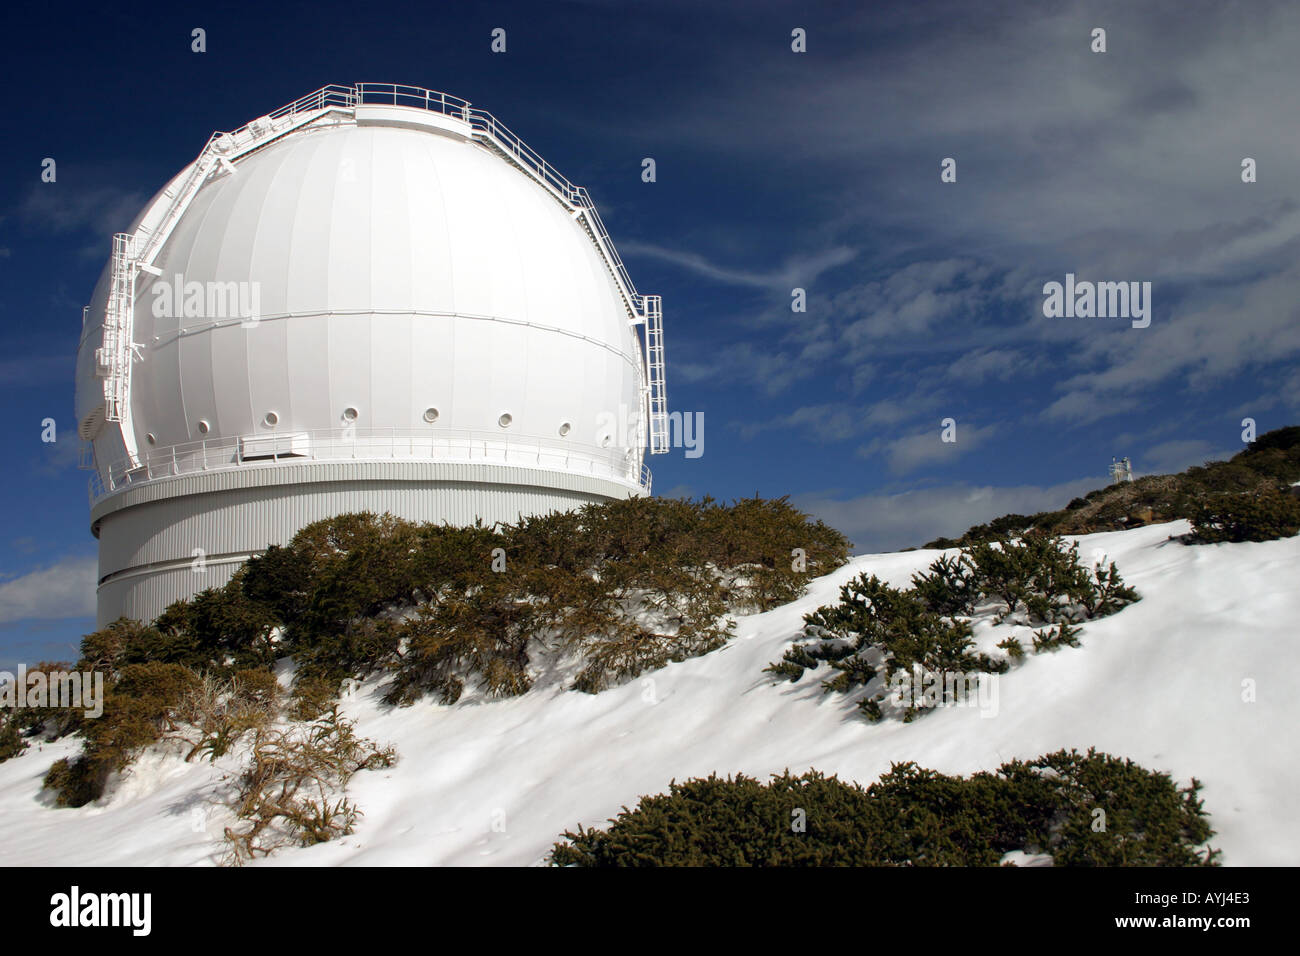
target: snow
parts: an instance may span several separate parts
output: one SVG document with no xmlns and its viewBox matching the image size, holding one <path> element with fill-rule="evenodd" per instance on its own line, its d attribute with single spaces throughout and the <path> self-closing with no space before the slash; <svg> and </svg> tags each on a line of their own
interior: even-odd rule
<svg viewBox="0 0 1300 956">
<path fill-rule="evenodd" d="M 1186 521 L 1078 538 L 1084 561 L 1104 551 L 1143 599 L 1112 616 L 1083 625 L 1080 648 L 1033 655 L 1001 679 L 996 717 L 972 707 L 943 708 L 906 725 L 895 719 L 872 725 L 856 712 L 854 697 L 821 693 L 822 669 L 792 684 L 762 673 L 801 628 L 803 614 L 836 599 L 840 585 L 865 570 L 901 587 L 940 553 L 936 551 L 865 555 L 814 583 L 803 600 L 767 613 L 738 618 L 735 638 L 724 648 L 591 697 L 551 684 L 507 701 L 468 697 L 450 708 L 429 701 L 396 710 L 381 704 L 381 681 L 364 682 L 343 704 L 362 734 L 399 751 L 394 767 L 357 774 L 347 789 L 364 813 L 354 834 L 332 843 L 285 851 L 253 865 L 539 865 L 563 830 L 599 825 L 643 794 L 665 792 L 671 779 L 742 772 L 765 780 L 772 772 L 817 769 L 866 784 L 903 759 L 961 775 L 1063 748 L 1094 747 L 1172 774 L 1181 785 L 1197 776 L 1225 865 L 1292 865 L 1300 862 L 1300 828 L 1293 816 L 1294 793 L 1300 792 L 1300 765 L 1285 747 L 1300 722 L 1300 655 L 1298 651 L 1300 536 L 1273 542 L 1187 546 L 1169 538 L 1187 532 Z M 0 764 L 0 865 L 206 865 L 220 858 L 226 814 L 216 803 L 236 765 L 185 764 L 173 755 L 149 754 L 94 807 L 56 810 L 39 782 L 53 760 L 75 751 L 76 741 L 59 741 Z M 1028 628 L 979 626 L 976 632 L 982 648 L 1015 631 L 1028 649 Z M 1255 681 L 1258 700 L 1242 700 L 1245 680 Z M 1039 866 L 1051 861 L 1022 855 L 1015 862 Z"/>
</svg>

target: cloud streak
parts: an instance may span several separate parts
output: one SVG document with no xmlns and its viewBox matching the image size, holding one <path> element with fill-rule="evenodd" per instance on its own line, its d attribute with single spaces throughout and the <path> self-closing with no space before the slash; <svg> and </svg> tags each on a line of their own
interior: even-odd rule
<svg viewBox="0 0 1300 956">
<path fill-rule="evenodd" d="M 848 535 L 859 553 L 892 551 L 907 547 L 917 547 L 937 537 L 956 537 L 972 526 L 1009 513 L 1029 514 L 1062 507 L 1071 499 L 1108 483 L 1104 477 L 1085 477 L 1049 486 L 1029 485 L 1002 487 L 956 484 L 913 490 L 894 494 L 882 493 L 843 498 L 830 493 L 818 493 L 796 496 L 793 500 L 798 506 Z"/>
<path fill-rule="evenodd" d="M 620 247 L 626 256 L 651 258 L 666 262 L 693 273 L 724 284 L 785 291 L 810 284 L 825 272 L 852 261 L 857 253 L 853 248 L 838 246 L 810 255 L 797 255 L 789 258 L 776 270 L 769 272 L 757 272 L 720 266 L 700 254 L 633 240 L 621 243 Z"/>
<path fill-rule="evenodd" d="M 47 567 L 0 582 L 0 624 L 29 619 L 59 619 L 95 616 L 97 573 L 98 563 L 95 557 L 71 556 Z"/>
</svg>

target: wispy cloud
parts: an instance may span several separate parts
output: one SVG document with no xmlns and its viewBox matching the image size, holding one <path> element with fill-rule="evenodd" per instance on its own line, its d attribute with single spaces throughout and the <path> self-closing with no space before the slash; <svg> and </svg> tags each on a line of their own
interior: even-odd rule
<svg viewBox="0 0 1300 956">
<path fill-rule="evenodd" d="M 43 386 L 56 382 L 71 384 L 74 368 L 73 355 L 65 356 L 34 356 L 0 360 L 0 388 Z"/>
<path fill-rule="evenodd" d="M 54 477 L 77 468 L 79 460 L 79 440 L 74 428 L 69 425 L 66 431 L 61 428 L 56 442 L 38 442 L 39 452 L 32 464 L 33 473 L 43 477 Z"/>
<path fill-rule="evenodd" d="M 890 471 L 896 475 L 908 474 L 926 465 L 950 464 L 962 456 L 982 446 L 997 430 L 997 426 L 992 424 L 981 427 L 957 424 L 954 434 L 955 441 L 943 441 L 943 428 L 937 425 L 931 430 L 895 438 L 879 438 L 858 450 L 859 457 L 869 458 L 882 457 L 887 461 Z"/>
<path fill-rule="evenodd" d="M 65 233 L 81 230 L 89 230 L 97 235 L 106 237 L 126 228 L 148 198 L 144 193 L 109 185 L 78 185 L 65 179 L 56 182 L 31 185 L 17 208 L 18 217 L 30 227 L 53 233 Z"/>
<path fill-rule="evenodd" d="M 827 492 L 798 496 L 794 500 L 797 505 L 847 534 L 859 552 L 879 552 L 920 545 L 939 536 L 956 537 L 972 526 L 1009 513 L 1029 514 L 1061 507 L 1072 498 L 1107 484 L 1105 477 L 1085 477 L 1049 486 L 1026 485 L 1010 487 L 996 487 L 962 484 L 913 490 L 897 494 L 872 494 L 844 498 Z"/>
<path fill-rule="evenodd" d="M 1135 465 L 1140 472 L 1146 474 L 1168 474 L 1180 472 L 1191 466 L 1200 465 L 1212 460 L 1225 460 L 1242 449 L 1230 450 L 1216 448 L 1210 441 L 1195 439 L 1177 439 L 1164 442 L 1142 450 L 1136 458 Z"/>
<path fill-rule="evenodd" d="M 882 429 L 890 429 L 902 423 L 914 420 L 941 404 L 941 395 L 923 386 L 912 389 L 912 394 L 860 404 L 840 402 L 801 406 L 783 415 L 777 415 L 761 421 L 748 423 L 739 430 L 744 438 L 751 438 L 764 431 L 777 430 L 793 431 L 811 436 L 822 442 L 841 442 Z"/>
<path fill-rule="evenodd" d="M 812 254 L 792 256 L 774 270 L 766 272 L 720 266 L 698 253 L 668 248 L 644 242 L 630 241 L 619 244 L 621 249 L 627 257 L 641 256 L 665 261 L 698 275 L 726 284 L 789 291 L 797 287 L 806 287 L 825 272 L 849 262 L 857 255 L 856 250 L 845 246 L 838 246 Z"/>
<path fill-rule="evenodd" d="M 1011 381 L 1013 362 L 1056 377 L 1053 391 L 1024 416 L 1056 424 L 1083 425 L 1137 408 L 1153 392 L 1224 381 L 1300 355 L 1300 207 L 1285 175 L 1262 175 L 1300 150 L 1300 127 L 1288 122 L 1300 7 L 1262 2 L 1245 21 L 1229 5 L 1154 2 L 1082 7 L 1015 3 L 995 11 L 952 2 L 928 5 L 924 24 L 905 9 L 838 12 L 822 21 L 814 69 L 792 56 L 759 71 L 738 68 L 753 47 L 733 44 L 708 61 L 706 91 L 653 118 L 655 140 L 709 152 L 713 161 L 738 166 L 762 155 L 774 182 L 799 181 L 799 207 L 817 214 L 793 219 L 783 241 L 812 249 L 857 249 L 811 291 L 827 306 L 784 332 L 778 349 L 787 358 L 812 338 L 835 343 L 828 365 L 846 369 L 858 388 L 874 373 L 857 370 L 891 356 L 916 355 L 945 366 L 948 382 L 983 387 Z M 1098 322 L 1044 320 L 1040 285 L 1069 271 L 1109 281 L 1153 281 L 1156 306 L 1152 328 L 1120 334 Z M 794 284 L 785 268 L 768 271 L 722 266 L 707 245 L 685 254 L 648 246 L 640 249 L 719 282 L 772 288 Z M 1105 56 L 1089 52 L 1087 40 L 1097 18 L 1106 20 L 1114 46 Z M 873 69 L 863 69 L 860 52 L 888 23 L 890 43 L 874 42 Z M 1239 162 L 1248 155 L 1261 163 L 1258 183 L 1241 183 Z M 958 161 L 958 182 L 939 183 L 939 160 L 950 155 Z M 727 232 L 726 256 L 743 255 L 747 236 Z M 770 254 L 771 235 L 753 235 L 754 255 Z"/>
<path fill-rule="evenodd" d="M 947 371 L 948 377 L 956 382 L 968 385 L 978 385 L 990 379 L 1005 381 L 1011 378 L 1027 364 L 1027 358 L 1017 351 L 1010 349 L 984 349 L 978 348 L 961 356 L 950 364 Z"/>
<path fill-rule="evenodd" d="M 1293 266 L 1243 288 L 1208 291 L 1187 302 L 1173 316 L 1167 312 L 1146 329 L 1131 329 L 1093 339 L 1090 350 L 1079 357 L 1081 364 L 1094 366 L 1067 379 L 1061 386 L 1064 394 L 1045 411 L 1046 418 L 1079 421 L 1094 414 L 1099 417 L 1124 411 L 1136 405 L 1136 393 L 1173 380 L 1202 386 L 1268 363 L 1300 357 L 1300 266 Z"/>
<path fill-rule="evenodd" d="M 0 624 L 27 619 L 59 619 L 94 616 L 95 606 L 98 561 L 95 557 L 69 556 L 52 565 L 0 582 Z"/>
<path fill-rule="evenodd" d="M 709 382 L 716 385 L 742 383 L 771 395 L 781 394 L 795 383 L 815 375 L 818 369 L 819 352 L 830 345 L 826 343 L 809 343 L 803 350 L 795 349 L 792 353 L 776 347 L 764 348 L 748 340 L 733 343 L 703 354 L 694 360 L 687 358 L 672 362 L 672 378 L 692 383 Z"/>
</svg>

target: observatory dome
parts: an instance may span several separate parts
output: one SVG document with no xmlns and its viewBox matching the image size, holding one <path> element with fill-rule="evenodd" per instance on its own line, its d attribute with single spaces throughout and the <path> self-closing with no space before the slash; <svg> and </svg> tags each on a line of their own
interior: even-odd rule
<svg viewBox="0 0 1300 956">
<path fill-rule="evenodd" d="M 364 85 L 326 88 L 231 133 L 220 134 L 156 196 L 122 235 L 85 311 L 77 365 L 77 413 L 85 463 L 93 467 L 91 527 L 100 539 L 99 624 L 124 615 L 148 621 L 173 601 L 227 581 L 239 563 L 317 519 L 353 510 L 387 511 L 414 520 L 486 523 L 649 491 L 643 453 L 667 450 L 659 299 L 637 294 L 585 191 L 570 184 L 490 115 L 454 98 L 418 88 Z"/>
</svg>

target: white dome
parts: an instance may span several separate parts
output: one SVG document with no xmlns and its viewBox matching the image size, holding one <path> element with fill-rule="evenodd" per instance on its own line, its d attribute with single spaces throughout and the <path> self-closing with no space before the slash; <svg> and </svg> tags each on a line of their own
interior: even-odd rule
<svg viewBox="0 0 1300 956">
<path fill-rule="evenodd" d="M 268 432 L 267 415 L 273 413 L 276 433 L 339 429 L 354 421 L 362 435 L 375 428 L 499 432 L 507 415 L 511 439 L 531 438 L 544 445 L 612 445 L 620 437 L 607 426 L 623 409 L 639 410 L 639 346 L 613 277 L 589 234 L 567 209 L 529 177 L 478 142 L 432 130 L 380 125 L 341 124 L 304 129 L 249 156 L 202 187 L 153 263 L 162 275 L 141 275 L 136 288 L 134 340 L 144 348 L 132 371 L 131 412 L 136 444 L 143 456 L 154 449 Z M 86 329 L 78 365 L 78 417 L 83 420 L 103 398 L 92 357 L 101 336 L 97 327 Z M 239 310 L 210 297 L 213 289 L 258 305 L 256 322 L 241 322 Z M 107 429 L 97 458 L 103 468 L 126 456 Z M 109 285 L 102 279 L 88 314 L 102 318 Z M 185 287 L 201 289 L 185 314 Z"/>
<path fill-rule="evenodd" d="M 93 444 L 92 529 L 100 538 L 99 623 L 124 615 L 150 620 L 175 600 L 225 582 L 242 561 L 316 519 L 346 511 L 385 511 L 414 520 L 489 523 L 649 491 L 643 453 L 668 450 L 658 298 L 637 294 L 589 199 L 489 115 L 442 94 L 412 88 L 364 85 L 326 88 L 229 134 L 220 134 L 150 202 L 121 237 L 85 313 L 78 356 L 76 410 L 81 437 Z"/>
</svg>

